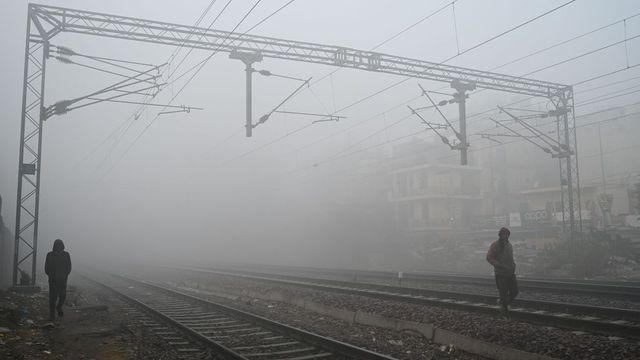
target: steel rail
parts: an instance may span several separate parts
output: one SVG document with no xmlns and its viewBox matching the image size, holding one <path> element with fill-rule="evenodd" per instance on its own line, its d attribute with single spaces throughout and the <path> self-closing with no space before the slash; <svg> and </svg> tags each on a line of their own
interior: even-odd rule
<svg viewBox="0 0 640 360">
<path fill-rule="evenodd" d="M 119 275 L 112 275 L 130 283 L 134 283 L 156 291 L 164 293 L 176 298 L 184 299 L 193 304 L 197 304 L 206 308 L 211 308 L 222 313 L 228 314 L 233 317 L 243 319 L 248 322 L 259 325 L 272 330 L 276 333 L 284 334 L 303 343 L 317 346 L 320 349 L 332 352 L 331 358 L 344 358 L 382 360 L 393 360 L 394 358 L 313 333 L 237 309 L 174 289 L 145 281 L 138 280 Z M 180 328 L 188 332 L 195 332 L 197 335 L 196 340 L 201 338 L 211 342 L 213 341 L 196 330 L 191 329 L 171 318 L 171 317 L 156 310 L 151 310 L 169 322 L 176 322 Z M 236 356 L 237 360 L 251 358 L 235 352 L 233 347 L 227 348 L 220 344 L 215 343 L 230 352 L 228 356 Z M 114 292 L 122 293 L 105 284 L 99 283 Z M 308 359 L 315 359 L 314 353 L 303 358 Z M 148 305 L 134 299 L 141 306 L 148 307 Z M 328 355 L 315 354 L 319 358 L 324 358 Z"/>
<path fill-rule="evenodd" d="M 468 301 L 476 302 L 491 303 L 496 301 L 496 296 L 441 290 L 435 290 L 404 286 L 399 286 L 380 284 L 338 280 L 315 278 L 309 278 L 301 276 L 291 275 L 267 274 L 270 276 L 276 276 L 302 282 L 311 282 L 345 287 L 344 286 L 360 288 L 374 289 L 392 293 L 407 293 L 412 295 L 435 296 L 440 298 L 461 299 Z M 621 319 L 640 322 L 640 311 L 638 310 L 610 307 L 605 307 L 572 303 L 537 300 L 520 299 L 516 299 L 513 304 L 523 307 L 534 308 L 549 311 L 566 312 L 593 315 L 616 317 L 617 319 Z M 264 277 L 265 274 L 254 272 L 242 271 L 241 273 L 251 276 Z M 496 283 L 492 283 L 494 287 Z"/>
<path fill-rule="evenodd" d="M 548 291 L 561 290 L 564 294 L 597 295 L 618 298 L 626 300 L 640 300 L 640 283 L 621 281 L 601 281 L 524 278 L 518 278 L 518 284 L 521 289 L 527 289 Z M 353 279 L 360 282 L 366 282 L 365 279 L 379 280 L 398 281 L 398 272 L 315 268 L 309 267 L 290 267 L 260 266 L 255 268 L 260 272 L 264 270 L 279 275 L 288 275 L 292 272 L 299 274 L 303 272 L 314 274 L 338 276 Z M 402 281 L 457 283 L 473 285 L 480 285 L 495 286 L 495 281 L 493 277 L 456 274 L 403 272 Z"/>
<path fill-rule="evenodd" d="M 635 298 L 640 301 L 640 287 L 635 284 L 591 283 L 557 280 L 550 280 L 519 278 L 518 281 L 521 288 L 525 289 L 546 290 L 561 290 L 565 293 L 581 294 L 586 295 L 599 295 L 627 299 Z M 495 285 L 495 280 L 490 277 L 479 277 L 450 275 L 420 274 L 408 274 L 406 278 L 418 281 L 428 281 L 451 282 L 470 284 L 477 284 L 481 282 L 488 285 Z"/>
<path fill-rule="evenodd" d="M 172 327 L 178 328 L 183 333 L 192 339 L 208 348 L 214 349 L 218 353 L 230 359 L 234 359 L 247 360 L 247 358 L 239 354 L 219 343 L 214 341 L 191 328 L 182 324 L 176 320 L 140 301 L 104 283 L 85 275 L 79 275 L 87 280 L 97 285 L 114 293 L 127 302 L 144 311 L 151 314 L 155 317 L 162 319 L 162 321 L 168 324 Z"/>
<path fill-rule="evenodd" d="M 392 286 L 356 283 L 337 280 L 312 279 L 300 280 L 293 280 L 271 277 L 245 274 L 236 272 L 211 270 L 199 268 L 177 267 L 171 267 L 174 269 L 235 277 L 284 285 L 302 287 L 323 291 L 340 293 L 421 305 L 436 306 L 495 315 L 501 314 L 495 296 Z M 515 300 L 513 306 L 508 315 L 513 319 L 545 325 L 553 325 L 574 330 L 581 330 L 601 334 L 618 336 L 636 339 L 640 339 L 640 311 L 634 310 L 555 302 L 528 300 Z M 615 319 L 604 319 L 603 316 L 611 316 Z"/>
</svg>

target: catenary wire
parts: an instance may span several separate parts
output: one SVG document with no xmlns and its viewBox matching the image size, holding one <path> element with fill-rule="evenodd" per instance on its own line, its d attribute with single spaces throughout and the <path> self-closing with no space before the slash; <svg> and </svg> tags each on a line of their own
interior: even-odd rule
<svg viewBox="0 0 640 360">
<path fill-rule="evenodd" d="M 587 32 L 536 51 L 503 64 L 489 69 L 489 71 L 494 71 L 503 67 L 526 59 L 565 44 L 610 27 L 617 24 L 640 15 L 639 13 L 633 15 L 609 24 Z M 339 131 L 303 147 L 297 150 L 295 153 L 311 145 L 314 145 L 350 130 L 354 127 L 374 118 L 380 115 L 377 114 L 364 120 L 349 128 Z M 603 77 L 605 77 L 640 66 L 640 64 L 635 64 L 637 65 L 630 66 L 590 78 L 574 84 L 574 86 L 580 85 L 584 83 L 593 81 Z M 385 113 L 394 109 L 402 106 L 418 98 L 417 96 L 416 98 L 412 99 L 385 111 L 381 112 L 380 114 Z M 444 86 L 437 89 L 439 90 L 447 88 L 447 86 Z M 528 99 L 524 99 L 519 101 L 520 102 L 526 101 Z M 492 109 L 488 111 L 494 111 Z"/>
<path fill-rule="evenodd" d="M 96 146 L 83 158 L 73 167 L 75 169 L 91 157 L 105 144 L 113 137 L 117 134 L 125 135 L 121 131 L 125 128 L 129 128 L 129 122 L 135 121 L 139 117 L 141 112 L 144 110 L 147 103 L 152 101 L 158 93 L 144 97 L 143 104 L 142 104 L 136 108 L 136 110 L 113 130 Z M 170 62 L 181 50 L 186 43 L 192 36 L 194 34 L 195 28 L 171 54 L 165 63 Z M 197 27 L 206 16 L 217 0 L 212 0 L 194 24 L 193 27 Z M 97 57 L 93 56 L 93 58 L 105 60 L 117 61 L 129 64 L 146 65 L 151 65 L 137 62 Z M 108 152 L 107 159 L 115 147 L 113 147 Z M 168 67 L 163 67 L 162 72 L 167 71 Z"/>
<path fill-rule="evenodd" d="M 489 38 L 442 61 L 435 65 L 435 66 L 444 64 L 449 61 L 476 49 L 486 44 L 510 33 L 524 26 L 556 11 L 576 1 L 577 0 L 571 0 L 532 18 L 511 28 Z M 359 104 L 367 100 L 391 89 L 413 78 L 414 77 L 407 77 L 387 86 L 386 87 L 360 99 L 335 111 L 334 114 L 339 113 Z M 280 137 L 275 140 L 270 142 L 269 144 L 274 144 L 290 136 L 286 134 Z M 264 148 L 264 146 L 261 146 L 241 156 L 243 157 Z M 305 126 L 294 131 L 298 132 L 309 127 Z"/>
<path fill-rule="evenodd" d="M 332 161 L 351 156 L 355 154 L 398 141 L 403 139 L 423 132 L 424 130 L 415 132 L 395 138 L 390 141 L 376 144 L 350 152 L 339 157 L 330 159 Z M 580 128 L 602 123 L 621 120 L 634 115 L 640 114 L 639 112 L 632 113 L 600 120 L 576 126 L 576 128 Z M 311 168 L 305 168 L 292 171 L 291 173 L 294 173 L 304 171 L 308 171 L 322 164 L 329 162 L 329 160 L 325 161 L 315 162 Z M 576 119 L 582 118 L 603 112 L 609 111 L 614 108 L 610 108 L 608 109 L 600 110 L 596 111 L 576 117 Z M 452 154 L 433 160 L 441 160 L 457 156 L 457 154 Z M 621 107 L 627 107 L 640 105 L 640 102 L 634 102 Z M 505 145 L 519 141 L 524 141 L 521 139 L 517 139 L 512 141 L 502 143 Z M 489 148 L 487 146 L 474 149 L 471 151 L 477 151 Z M 549 123 L 546 125 L 555 124 L 555 121 Z M 498 146 L 493 144 L 489 146 Z M 474 133 L 469 136 L 475 135 Z"/>
<path fill-rule="evenodd" d="M 595 121 L 577 126 L 579 128 L 590 126 L 603 123 L 622 120 L 640 114 L 640 111 L 638 112 L 631 113 Z M 365 164 L 356 168 L 350 166 L 349 171 L 345 172 L 341 171 L 329 173 L 325 177 L 334 177 L 341 174 L 352 174 L 354 170 L 359 170 L 371 166 L 379 166 L 384 162 L 379 160 L 378 164 Z M 480 151 L 499 146 L 503 146 L 514 143 L 524 141 L 518 138 L 514 140 L 505 142 L 501 145 L 491 144 L 474 149 L 473 151 Z M 412 133 L 395 138 L 383 144 L 391 143 L 420 134 L 423 131 L 413 132 Z M 451 154 L 432 159 L 429 161 L 436 161 L 445 160 L 450 158 L 457 157 L 457 154 Z M 299 172 L 303 170 L 310 170 L 308 169 L 304 169 L 300 170 L 295 170 L 288 173 L 291 174 Z M 369 150 L 381 145 L 373 145 L 364 150 Z M 403 156 L 403 157 L 414 156 L 416 155 L 412 153 Z M 312 168 L 316 168 L 321 163 L 315 163 Z M 628 106 L 640 104 L 640 102 L 627 105 Z M 317 180 L 318 178 L 314 176 L 312 180 Z M 583 115 L 584 117 L 591 114 Z M 304 183 L 300 185 L 306 184 Z"/>
<path fill-rule="evenodd" d="M 158 118 L 157 114 L 143 129 L 130 145 L 125 150 L 122 154 L 114 163 L 107 172 L 108 173 L 126 156 L 139 140 L 154 123 Z M 207 61 L 200 62 L 200 66 L 192 75 L 173 97 L 170 99 L 169 104 L 171 104 L 175 99 L 186 87 L 195 77 L 212 57 L 219 52 L 220 47 L 215 50 L 205 59 Z M 223 44 L 246 19 L 260 3 L 263 0 L 257 0 L 254 4 L 241 19 L 235 26 L 227 35 L 223 40 Z M 276 12 L 282 9 L 281 7 L 280 9 L 273 13 L 268 16 L 269 17 L 273 16 Z"/>
</svg>

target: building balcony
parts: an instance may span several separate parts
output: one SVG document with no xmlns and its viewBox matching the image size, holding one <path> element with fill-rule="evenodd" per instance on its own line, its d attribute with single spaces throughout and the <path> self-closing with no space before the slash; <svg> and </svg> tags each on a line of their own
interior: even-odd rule
<svg viewBox="0 0 640 360">
<path fill-rule="evenodd" d="M 408 201 L 426 199 L 448 199 L 473 200 L 478 200 L 482 199 L 481 193 L 479 188 L 475 187 L 466 190 L 466 193 L 462 193 L 462 189 L 458 187 L 444 186 L 430 186 L 428 187 L 416 188 L 408 189 L 404 192 L 400 191 L 393 191 L 389 193 L 389 201 Z"/>
<path fill-rule="evenodd" d="M 417 231 L 438 230 L 453 229 L 459 227 L 460 225 L 457 221 L 448 219 L 431 218 L 429 219 L 409 219 L 408 223 L 404 225 L 403 229 L 410 231 Z"/>
<path fill-rule="evenodd" d="M 479 174 L 482 170 L 482 168 L 476 166 L 464 165 L 445 164 L 435 163 L 430 163 L 428 164 L 422 164 L 410 166 L 401 167 L 396 169 L 392 171 L 392 175 L 395 175 L 403 173 L 409 173 L 422 170 L 431 173 L 452 173 L 465 174 L 466 177 L 470 174 Z"/>
</svg>

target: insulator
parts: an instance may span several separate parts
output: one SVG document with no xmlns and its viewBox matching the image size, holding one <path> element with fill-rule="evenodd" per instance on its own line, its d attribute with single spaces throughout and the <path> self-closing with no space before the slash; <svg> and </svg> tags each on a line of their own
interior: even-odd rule
<svg viewBox="0 0 640 360">
<path fill-rule="evenodd" d="M 69 100 L 64 100 L 56 102 L 53 106 L 54 114 L 58 115 L 66 113 L 68 111 L 68 107 L 71 103 L 71 101 Z"/>
<path fill-rule="evenodd" d="M 58 50 L 58 52 L 62 55 L 72 56 L 77 54 L 74 51 L 67 47 L 63 46 L 56 46 Z"/>
<path fill-rule="evenodd" d="M 65 57 L 59 56 L 54 57 L 59 61 L 66 64 L 73 64 L 73 61 Z"/>
</svg>

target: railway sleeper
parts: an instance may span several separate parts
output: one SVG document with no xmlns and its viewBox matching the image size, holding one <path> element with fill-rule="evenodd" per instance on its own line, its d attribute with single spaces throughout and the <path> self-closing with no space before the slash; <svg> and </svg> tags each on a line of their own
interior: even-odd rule
<svg viewBox="0 0 640 360">
<path fill-rule="evenodd" d="M 271 358 L 276 355 L 280 356 L 283 355 L 288 355 L 304 353 L 319 351 L 313 347 L 306 347 L 304 348 L 299 348 L 295 349 L 285 350 L 270 352 L 245 353 L 240 354 L 246 357 L 267 357 Z"/>
<path fill-rule="evenodd" d="M 300 344 L 298 341 L 291 341 L 289 342 L 278 343 L 272 344 L 259 345 L 243 346 L 233 347 L 232 350 L 236 350 L 240 351 L 245 350 L 259 349 L 268 348 L 285 347 Z"/>
</svg>

